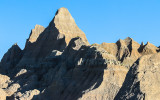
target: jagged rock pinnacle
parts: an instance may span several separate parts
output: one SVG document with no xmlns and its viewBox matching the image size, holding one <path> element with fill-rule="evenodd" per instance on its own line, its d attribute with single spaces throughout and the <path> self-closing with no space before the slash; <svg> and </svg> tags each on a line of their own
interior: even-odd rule
<svg viewBox="0 0 160 100">
<path fill-rule="evenodd" d="M 59 9 L 56 14 L 53 21 L 54 21 L 55 25 L 55 26 L 61 34 L 64 34 L 65 36 L 66 43 L 69 44 L 70 40 L 73 38 L 77 37 L 81 37 L 83 41 L 87 43 L 88 44 L 89 44 L 85 35 L 84 32 L 81 31 L 76 24 L 75 21 L 71 15 L 67 8 L 66 8 L 63 7 Z"/>
<path fill-rule="evenodd" d="M 144 42 L 141 42 L 141 46 L 144 46 Z"/>
<path fill-rule="evenodd" d="M 13 44 L 11 48 L 6 52 L 1 61 L 0 66 L 3 66 L 1 67 L 4 71 L 4 73 L 8 71 L 8 69 L 10 69 L 14 68 L 17 63 L 18 65 L 19 60 L 20 60 L 22 55 L 22 51 L 18 45 L 17 44 L 16 42 L 15 44 Z"/>
<path fill-rule="evenodd" d="M 40 25 L 38 25 L 36 24 L 35 28 L 31 30 L 31 31 L 28 42 L 31 42 L 32 43 L 36 41 L 40 34 L 44 31 L 45 27 L 44 27 Z"/>
<path fill-rule="evenodd" d="M 87 39 L 84 33 L 79 29 L 70 13 L 69 13 L 68 9 L 64 8 L 60 8 L 57 12 L 55 16 L 46 29 L 43 26 L 37 25 L 35 27 L 31 32 L 29 39 L 27 40 L 24 52 L 24 54 L 19 64 L 18 65 L 20 66 L 25 64 L 29 64 L 30 65 L 35 64 L 36 66 L 35 62 L 37 62 L 37 63 L 42 60 L 47 56 L 51 54 L 53 50 L 57 50 L 62 52 L 68 45 L 71 39 L 77 37 L 81 37 L 83 41 L 87 44 L 89 44 Z"/>
<path fill-rule="evenodd" d="M 128 36 L 125 40 L 120 40 L 115 43 L 107 43 L 88 45 L 89 44 L 84 33 L 79 29 L 69 11 L 65 8 L 60 8 L 57 12 L 53 20 L 52 20 L 47 28 L 42 27 L 44 26 L 37 25 L 32 30 L 30 35 L 27 40 L 25 49 L 22 51 L 16 43 L 12 46 L 4 56 L 0 64 L 0 100 L 6 100 L 7 95 L 7 100 L 9 99 L 32 100 L 77 100 L 122 100 L 129 100 L 155 100 L 160 97 L 160 84 L 159 80 L 160 72 L 160 53 L 160 49 L 148 42 L 144 46 L 143 41 L 141 45 Z"/>
</svg>

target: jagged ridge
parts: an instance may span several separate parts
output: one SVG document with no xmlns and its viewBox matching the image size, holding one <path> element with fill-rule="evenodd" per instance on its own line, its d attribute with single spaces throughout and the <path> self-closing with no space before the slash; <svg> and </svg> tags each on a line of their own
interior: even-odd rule
<svg viewBox="0 0 160 100">
<path fill-rule="evenodd" d="M 26 42 L 24 50 L 21 50 L 17 44 L 14 44 L 3 57 L 0 64 L 0 99 L 5 100 L 32 100 L 75 100 L 79 99 L 86 100 L 99 100 L 138 99 L 138 100 L 145 99 L 156 99 L 160 97 L 159 93 L 159 89 L 156 89 L 160 86 L 159 79 L 159 70 L 160 66 L 159 61 L 160 57 L 159 53 L 158 53 L 160 49 L 148 42 L 145 46 L 143 43 L 141 45 L 136 42 L 131 38 L 127 37 L 127 38 L 123 40 L 119 40 L 115 43 L 106 43 L 89 45 L 89 44 L 85 35 L 78 27 L 75 22 L 68 10 L 65 8 L 61 8 L 57 11 L 55 16 L 47 28 L 42 27 L 44 26 L 37 25 L 32 30 L 29 37 Z"/>
</svg>

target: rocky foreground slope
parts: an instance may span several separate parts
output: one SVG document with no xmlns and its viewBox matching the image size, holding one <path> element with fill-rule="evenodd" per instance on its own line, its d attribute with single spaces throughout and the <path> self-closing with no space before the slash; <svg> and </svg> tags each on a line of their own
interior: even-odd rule
<svg viewBox="0 0 160 100">
<path fill-rule="evenodd" d="M 26 42 L 24 50 L 21 50 L 17 44 L 14 44 L 7 52 L 3 57 L 0 63 L 0 100 L 68 100 L 121 100 L 125 99 L 134 100 L 158 100 L 160 97 L 160 57 L 159 48 L 148 42 L 147 44 L 139 44 L 131 38 L 127 38 L 123 40 L 119 40 L 115 43 L 89 44 L 85 35 L 78 27 L 75 22 L 68 10 L 65 8 L 61 8 L 57 11 L 55 16 L 47 28 L 42 27 L 44 26 L 37 25 L 32 30 L 29 37 Z"/>
</svg>

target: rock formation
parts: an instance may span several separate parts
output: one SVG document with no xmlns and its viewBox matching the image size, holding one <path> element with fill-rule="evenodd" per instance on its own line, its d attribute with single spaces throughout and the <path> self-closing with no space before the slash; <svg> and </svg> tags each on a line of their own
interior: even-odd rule
<svg viewBox="0 0 160 100">
<path fill-rule="evenodd" d="M 19 64 L 19 66 L 23 66 L 27 65 L 30 66 L 35 65 L 39 63 L 39 61 L 43 60 L 46 56 L 50 55 L 53 50 L 63 51 L 68 44 L 71 39 L 76 37 L 80 37 L 88 44 L 89 44 L 84 33 L 79 29 L 74 20 L 69 12 L 66 8 L 60 8 L 56 13 L 55 17 L 53 19 L 50 23 L 48 27 L 45 30 L 44 27 L 37 25 L 36 24 L 35 29 L 33 29 L 29 38 L 27 41 L 24 51 L 24 54 Z"/>
<path fill-rule="evenodd" d="M 3 57 L 0 64 L 0 100 L 123 100 L 121 99 L 128 100 L 158 100 L 160 97 L 159 83 L 160 79 L 159 77 L 160 65 L 159 61 L 160 59 L 160 48 L 159 48 L 148 42 L 145 46 L 143 43 L 141 45 L 128 36 L 125 40 L 120 39 L 115 43 L 106 43 L 89 45 L 88 41 L 84 33 L 79 29 L 74 20 L 69 12 L 66 8 L 60 8 L 53 19 L 50 23 L 47 28 L 42 27 L 44 26 L 37 25 L 32 30 L 29 37 L 26 42 L 24 50 L 21 50 L 17 44 L 14 44 L 7 52 Z"/>
<path fill-rule="evenodd" d="M 8 69 L 13 69 L 19 62 L 22 56 L 22 51 L 17 44 L 17 43 L 13 45 L 7 52 L 7 54 L 6 52 L 2 59 L 0 64 L 1 68 L 0 68 L 3 72 L 1 73 L 10 73 L 8 71 L 10 70 Z"/>
<path fill-rule="evenodd" d="M 126 79 L 121 89 L 117 95 L 115 99 L 115 100 L 119 99 L 124 100 L 124 99 L 139 100 L 159 100 L 160 94 L 159 88 L 160 86 L 160 82 L 159 84 L 160 79 L 159 74 L 160 76 L 160 61 L 159 63 L 160 57 L 160 53 L 155 54 L 147 55 L 146 55 L 137 60 L 137 62 L 131 67 L 129 72 L 128 73 L 126 77 Z"/>
</svg>

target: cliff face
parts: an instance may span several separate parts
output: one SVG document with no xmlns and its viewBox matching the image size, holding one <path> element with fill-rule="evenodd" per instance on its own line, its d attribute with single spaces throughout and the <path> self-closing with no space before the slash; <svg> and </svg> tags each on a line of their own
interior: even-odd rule
<svg viewBox="0 0 160 100">
<path fill-rule="evenodd" d="M 7 99 L 8 100 L 79 100 L 77 99 L 86 100 L 112 100 L 127 99 L 134 100 L 132 99 L 145 100 L 152 99 L 156 100 L 160 97 L 159 92 L 160 83 L 159 70 L 160 66 L 159 62 L 160 58 L 159 52 L 159 48 L 148 42 L 145 46 L 143 43 L 139 44 L 131 38 L 127 38 L 123 40 L 119 40 L 115 43 L 106 43 L 89 45 L 88 41 L 84 33 L 79 29 L 74 20 L 69 12 L 66 8 L 60 8 L 53 19 L 50 23 L 47 28 L 42 27 L 44 26 L 37 25 L 32 30 L 29 37 L 26 42 L 24 50 L 21 50 L 17 44 L 14 44 L 3 57 L 0 64 L 0 99 L 3 100 Z"/>
<path fill-rule="evenodd" d="M 32 30 L 29 38 L 26 43 L 23 56 L 18 66 L 24 66 L 26 65 L 31 66 L 35 66 L 47 56 L 51 54 L 53 50 L 63 51 L 66 47 L 71 39 L 76 37 L 80 37 L 88 44 L 89 44 L 84 33 L 79 29 L 74 20 L 69 12 L 66 8 L 60 8 L 56 13 L 55 17 L 54 17 L 47 28 L 42 27 L 44 26 L 37 25 L 36 24 L 35 29 Z"/>
</svg>

